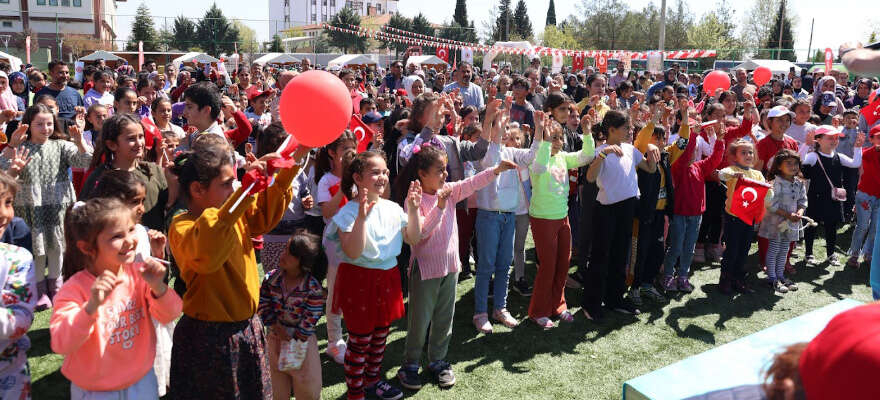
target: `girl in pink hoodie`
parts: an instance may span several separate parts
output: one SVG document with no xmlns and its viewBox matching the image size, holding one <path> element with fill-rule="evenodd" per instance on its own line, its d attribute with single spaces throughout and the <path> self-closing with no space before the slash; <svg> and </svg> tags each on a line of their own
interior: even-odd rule
<svg viewBox="0 0 880 400">
<path fill-rule="evenodd" d="M 51 346 L 54 352 L 66 356 L 61 371 L 71 382 L 71 398 L 82 399 L 103 398 L 109 394 L 129 398 L 158 398 L 157 380 L 153 367 L 157 339 L 150 316 L 162 323 L 169 323 L 181 314 L 182 304 L 180 297 L 163 282 L 166 266 L 148 256 L 144 261 L 135 258 L 137 245 L 134 216 L 130 208 L 116 199 L 96 198 L 85 203 L 77 202 L 67 213 L 65 219 L 66 244 L 63 269 L 65 282 L 56 296 L 56 303 L 50 322 Z"/>
</svg>

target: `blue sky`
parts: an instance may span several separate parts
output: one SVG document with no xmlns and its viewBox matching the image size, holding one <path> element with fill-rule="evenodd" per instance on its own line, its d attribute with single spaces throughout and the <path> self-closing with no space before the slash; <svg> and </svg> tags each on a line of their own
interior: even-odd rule
<svg viewBox="0 0 880 400">
<path fill-rule="evenodd" d="M 816 17 L 812 49 L 830 47 L 836 50 L 843 41 L 866 39 L 872 22 L 865 8 L 866 0 L 839 0 L 832 2 L 825 0 L 796 0 L 797 17 L 795 37 L 795 47 L 803 50 L 797 53 L 802 59 L 809 43 L 810 29 L 810 19 Z M 258 0 L 251 2 L 236 0 L 215 0 L 227 17 L 243 19 L 257 32 L 258 40 L 268 40 L 270 19 L 268 14 L 268 0 Z M 167 17 L 169 27 L 176 15 L 201 17 L 209 6 L 210 1 L 150 0 L 147 3 L 155 17 Z M 454 0 L 423 2 L 415 0 L 401 0 L 398 7 L 401 13 L 411 17 L 422 11 L 434 24 L 451 20 L 455 4 Z M 118 27 L 120 39 L 127 38 L 135 11 L 142 1 L 131 0 L 118 3 Z M 474 20 L 476 27 L 480 30 L 497 0 L 467 0 L 469 18 Z M 542 31 L 549 0 L 525 0 L 536 33 Z M 555 4 L 558 22 L 578 12 L 576 5 L 582 0 L 555 0 Z M 715 0 L 685 0 L 692 12 L 699 16 L 710 10 Z M 752 6 L 754 0 L 747 0 L 740 2 L 728 2 L 736 7 L 737 25 L 741 23 L 743 10 Z M 653 1 L 659 8 L 660 0 L 627 0 L 631 8 L 639 9 Z M 880 18 L 874 17 L 873 26 L 880 26 Z M 159 24 L 164 23 L 165 18 L 156 18 Z M 262 7 L 255 6 L 254 3 L 263 3 Z M 669 0 L 668 6 L 676 2 Z"/>
</svg>

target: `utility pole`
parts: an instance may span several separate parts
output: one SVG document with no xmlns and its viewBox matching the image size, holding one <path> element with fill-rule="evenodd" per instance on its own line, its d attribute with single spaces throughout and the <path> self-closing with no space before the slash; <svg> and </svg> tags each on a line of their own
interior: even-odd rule
<svg viewBox="0 0 880 400">
<path fill-rule="evenodd" d="M 510 16 L 510 12 L 509 7 L 505 15 L 506 22 L 505 23 L 505 41 L 509 41 L 509 32 Z"/>
<path fill-rule="evenodd" d="M 815 18 L 813 18 L 811 24 L 810 38 L 809 41 L 807 56 L 806 58 L 806 62 L 810 62 L 811 52 L 811 48 L 813 33 Z"/>
<path fill-rule="evenodd" d="M 660 28 L 658 48 L 662 53 L 665 49 L 666 13 L 666 0 L 662 0 L 661 3 Z"/>
<path fill-rule="evenodd" d="M 782 0 L 781 8 L 780 13 L 780 18 L 779 33 L 778 44 L 777 59 L 781 59 L 782 45 L 782 41 L 783 29 L 785 14 L 785 0 Z"/>
</svg>

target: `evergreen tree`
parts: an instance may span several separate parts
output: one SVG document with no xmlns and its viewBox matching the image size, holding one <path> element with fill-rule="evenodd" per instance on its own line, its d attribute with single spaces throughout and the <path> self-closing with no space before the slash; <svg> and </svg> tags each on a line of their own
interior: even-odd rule
<svg viewBox="0 0 880 400">
<path fill-rule="evenodd" d="M 514 19 L 513 23 L 517 36 L 523 40 L 527 40 L 533 37 L 532 24 L 528 15 L 527 8 L 524 0 L 519 0 L 514 13 Z"/>
<path fill-rule="evenodd" d="M 343 53 L 347 53 L 349 49 L 359 52 L 365 52 L 367 47 L 367 38 L 345 32 L 326 30 L 325 31 L 330 37 L 329 45 L 341 49 Z M 349 25 L 360 26 L 361 21 L 360 16 L 355 13 L 350 7 L 345 7 L 331 19 L 330 25 L 341 28 L 350 29 Z"/>
<path fill-rule="evenodd" d="M 412 19 L 412 32 L 418 33 L 431 36 L 435 36 L 436 32 L 430 23 L 424 15 L 420 12 L 419 14 Z"/>
<path fill-rule="evenodd" d="M 268 51 L 271 52 L 284 52 L 284 50 L 282 44 L 281 37 L 277 34 L 275 34 L 270 44 Z"/>
<path fill-rule="evenodd" d="M 196 37 L 196 24 L 186 17 L 181 15 L 175 18 L 172 29 L 172 39 L 170 45 L 173 49 L 184 51 L 188 51 L 195 45 Z"/>
<path fill-rule="evenodd" d="M 127 51 L 138 51 L 138 41 L 143 41 L 143 51 L 156 51 L 158 47 L 158 38 L 149 9 L 143 1 L 137 9 L 135 18 L 132 26 L 132 30 L 127 47 Z"/>
<path fill-rule="evenodd" d="M 509 34 L 508 23 L 513 21 L 513 16 L 510 7 L 511 0 L 501 0 L 498 9 L 497 16 L 492 35 L 491 34 L 493 41 L 509 41 Z"/>
<path fill-rule="evenodd" d="M 394 13 L 391 17 L 386 26 L 399 29 L 406 31 L 412 31 L 412 22 L 407 18 L 398 13 Z M 394 49 L 397 55 L 401 52 L 406 50 L 408 46 L 407 44 L 391 40 L 382 40 L 383 46 Z"/>
<path fill-rule="evenodd" d="M 216 56 L 223 52 L 232 53 L 235 49 L 235 42 L 239 41 L 239 35 L 238 31 L 226 18 L 216 4 L 213 4 L 209 10 L 207 10 L 203 18 L 197 23 L 196 36 L 203 51 L 210 55 Z"/>
<path fill-rule="evenodd" d="M 556 24 L 556 17 L 554 0 L 550 0 L 547 13 L 546 19 L 545 26 L 555 26 Z"/>
<path fill-rule="evenodd" d="M 794 43 L 791 28 L 791 20 L 785 12 L 785 0 L 780 2 L 780 4 L 775 20 L 775 22 L 769 33 L 764 47 L 768 49 L 779 49 L 779 51 L 771 51 L 771 57 L 775 59 L 785 59 L 791 61 L 796 61 L 796 57 L 793 48 Z M 780 28 L 781 30 L 781 47 L 780 44 Z"/>
<path fill-rule="evenodd" d="M 455 10 L 453 17 L 453 21 L 460 26 L 467 27 L 468 25 L 467 11 L 466 4 L 466 0 L 457 0 Z"/>
</svg>

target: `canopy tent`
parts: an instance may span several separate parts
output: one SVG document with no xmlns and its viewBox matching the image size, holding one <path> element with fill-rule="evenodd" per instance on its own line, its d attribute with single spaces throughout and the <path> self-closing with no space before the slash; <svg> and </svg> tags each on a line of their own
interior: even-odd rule
<svg viewBox="0 0 880 400">
<path fill-rule="evenodd" d="M 125 59 L 107 51 L 102 50 L 98 50 L 90 54 L 79 59 L 78 61 L 95 61 L 102 60 L 112 62 L 125 61 Z"/>
<path fill-rule="evenodd" d="M 11 71 L 16 72 L 14 71 L 19 71 L 23 61 L 19 58 L 10 54 L 0 51 L 0 61 L 3 61 L 9 63 L 11 67 Z"/>
<path fill-rule="evenodd" d="M 262 65 L 271 64 L 293 64 L 300 63 L 301 60 L 288 53 L 268 53 L 253 61 L 253 63 Z"/>
<path fill-rule="evenodd" d="M 373 65 L 378 65 L 378 63 L 365 55 L 361 54 L 350 54 L 340 56 L 328 62 L 328 67 L 362 66 Z"/>
<path fill-rule="evenodd" d="M 495 42 L 493 45 L 493 49 L 484 54 L 483 59 L 483 69 L 486 70 L 490 69 L 494 59 L 500 52 L 497 50 L 493 50 L 500 47 L 505 48 L 518 49 L 522 50 L 530 57 L 535 56 L 535 50 L 529 41 L 521 41 L 519 42 Z"/>
<path fill-rule="evenodd" d="M 431 66 L 436 65 L 448 66 L 449 64 L 438 57 L 434 55 L 423 55 L 419 56 L 410 56 L 407 60 L 406 65 L 416 65 L 418 66 L 427 65 Z"/>
<path fill-rule="evenodd" d="M 743 68 L 750 71 L 762 66 L 768 68 L 773 74 L 787 74 L 790 70 L 790 68 L 794 68 L 796 73 L 800 73 L 801 68 L 795 64 L 787 60 L 752 59 L 735 66 L 733 69 Z"/>
<path fill-rule="evenodd" d="M 808 73 L 811 73 L 819 71 L 823 72 L 825 71 L 825 67 L 824 63 L 822 64 L 813 65 L 808 71 Z M 842 72 L 844 72 L 849 73 L 848 69 L 842 64 L 832 64 L 832 69 Z"/>
<path fill-rule="evenodd" d="M 176 58 L 172 61 L 174 65 L 179 65 L 182 63 L 200 63 L 204 64 L 211 63 L 220 63 L 220 60 L 204 53 L 196 52 L 189 52 L 180 57 Z"/>
</svg>

